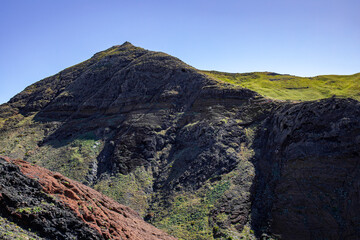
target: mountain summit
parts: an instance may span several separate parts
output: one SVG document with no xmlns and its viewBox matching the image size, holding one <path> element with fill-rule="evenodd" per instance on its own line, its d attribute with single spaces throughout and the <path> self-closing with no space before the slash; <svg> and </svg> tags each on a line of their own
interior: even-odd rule
<svg viewBox="0 0 360 240">
<path fill-rule="evenodd" d="M 300 84 L 327 84 L 328 91 L 336 77 L 324 77 L 316 79 L 300 79 L 292 76 L 268 73 L 231 74 L 198 70 L 165 53 L 149 51 L 126 43 L 95 54 L 92 58 L 31 85 L 0 107 L 0 154 L 15 158 L 20 158 L 61 173 L 70 178 L 81 182 L 136 210 L 147 221 L 181 239 L 235 239 L 243 237 L 250 239 L 355 239 L 359 236 L 359 176 L 360 103 L 353 99 L 335 97 L 312 101 L 289 100 L 285 97 L 296 92 L 296 97 L 311 95 L 312 86 Z M 255 86 L 261 86 L 261 93 L 273 92 L 284 98 L 278 100 L 257 94 Z M 360 74 L 347 77 L 356 83 Z M 266 86 L 278 86 L 270 91 Z"/>
<path fill-rule="evenodd" d="M 49 112 L 52 116 L 67 117 L 77 114 L 87 116 L 98 113 L 117 113 L 126 109 L 139 107 L 143 104 L 162 105 L 175 104 L 180 108 L 192 103 L 198 95 L 202 93 L 204 88 L 215 87 L 218 83 L 176 58 L 163 53 L 150 51 L 134 46 L 128 41 L 121 45 L 112 47 L 96 54 L 90 59 L 34 84 L 28 87 L 9 101 L 9 105 L 27 113 L 40 111 L 44 117 Z"/>
</svg>

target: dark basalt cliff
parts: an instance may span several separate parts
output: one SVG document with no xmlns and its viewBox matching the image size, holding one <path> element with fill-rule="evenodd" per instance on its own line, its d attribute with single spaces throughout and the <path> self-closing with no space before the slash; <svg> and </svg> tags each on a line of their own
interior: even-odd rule
<svg viewBox="0 0 360 240">
<path fill-rule="evenodd" d="M 259 133 L 262 137 L 258 144 L 257 166 L 258 176 L 256 196 L 253 206 L 257 213 L 259 227 L 269 227 L 268 231 L 280 235 L 285 239 L 358 239 L 360 235 L 359 198 L 360 170 L 359 166 L 360 154 L 360 103 L 354 100 L 340 99 L 329 99 L 316 102 L 309 102 L 297 104 L 287 104 L 280 107 L 274 113 L 263 125 L 268 130 Z"/>
<path fill-rule="evenodd" d="M 360 234 L 359 179 L 360 104 L 354 100 L 333 98 L 310 102 L 286 102 L 267 99 L 250 90 L 217 81 L 175 58 L 163 53 L 148 51 L 126 43 L 96 54 L 90 59 L 30 86 L 0 107 L 0 153 L 16 158 L 23 158 L 82 182 L 137 210 L 146 220 L 180 238 L 187 239 L 239 238 L 320 239 L 357 239 Z"/>
</svg>

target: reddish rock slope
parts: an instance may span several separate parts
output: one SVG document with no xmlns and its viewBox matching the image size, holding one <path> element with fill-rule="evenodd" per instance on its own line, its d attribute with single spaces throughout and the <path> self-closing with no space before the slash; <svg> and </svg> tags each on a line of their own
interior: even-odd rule
<svg viewBox="0 0 360 240">
<path fill-rule="evenodd" d="M 82 184 L 65 177 L 59 173 L 53 172 L 41 167 L 36 166 L 22 160 L 16 160 L 5 157 L 0 157 L 1 163 L 7 162 L 18 166 L 22 174 L 29 178 L 36 180 L 41 186 L 45 193 L 53 197 L 56 202 L 62 204 L 84 222 L 92 229 L 95 229 L 102 236 L 98 238 L 113 239 L 144 239 L 149 240 L 154 239 L 175 239 L 162 231 L 143 221 L 137 213 L 128 207 L 124 206 L 88 187 Z M 20 211 L 14 210 L 11 218 L 22 218 Z M 2 201 L 3 193 L 6 188 L 3 186 L 0 191 L 0 205 L 7 201 Z M 37 217 L 35 213 L 32 218 Z M 26 209 L 32 209 L 30 206 Z M 7 208 L 6 205 L 1 207 Z"/>
</svg>

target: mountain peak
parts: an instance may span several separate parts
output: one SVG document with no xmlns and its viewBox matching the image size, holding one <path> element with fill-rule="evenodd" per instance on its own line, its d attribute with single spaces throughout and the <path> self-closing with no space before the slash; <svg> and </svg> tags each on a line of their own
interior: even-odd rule
<svg viewBox="0 0 360 240">
<path fill-rule="evenodd" d="M 123 48 L 128 48 L 135 47 L 133 44 L 127 41 L 126 40 L 123 44 L 114 46 L 114 47 Z"/>
<path fill-rule="evenodd" d="M 131 42 L 126 41 L 120 46 L 133 46 L 133 44 L 129 43 Z"/>
</svg>

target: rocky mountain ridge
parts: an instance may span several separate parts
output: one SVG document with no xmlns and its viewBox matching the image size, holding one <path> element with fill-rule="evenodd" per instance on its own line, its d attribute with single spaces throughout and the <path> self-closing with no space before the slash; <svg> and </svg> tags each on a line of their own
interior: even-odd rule
<svg viewBox="0 0 360 240">
<path fill-rule="evenodd" d="M 166 54 L 145 50 L 126 43 L 96 54 L 90 59 L 32 85 L 0 107 L 0 153 L 15 158 L 21 158 L 59 172 L 70 178 L 80 181 L 138 211 L 147 221 L 181 239 L 271 239 L 357 239 L 360 223 L 357 217 L 359 142 L 359 102 L 355 100 L 334 98 L 305 102 L 281 101 L 264 97 L 251 90 L 220 81 Z"/>
</svg>

